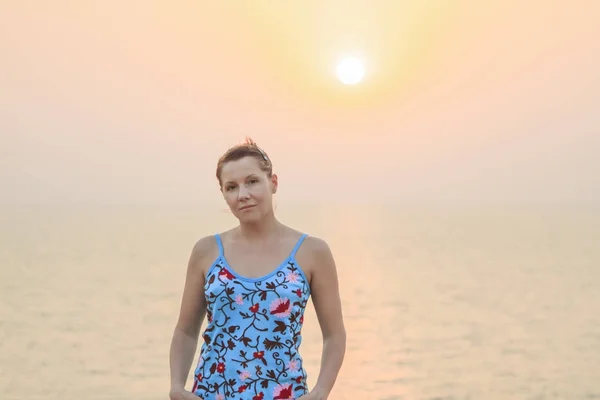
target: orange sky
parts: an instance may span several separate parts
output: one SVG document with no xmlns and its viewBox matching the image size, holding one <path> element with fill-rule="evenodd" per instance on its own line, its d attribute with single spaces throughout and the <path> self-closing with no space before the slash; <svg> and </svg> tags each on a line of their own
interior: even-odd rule
<svg viewBox="0 0 600 400">
<path fill-rule="evenodd" d="M 279 202 L 330 201 L 600 201 L 600 55 L 600 3 L 589 1 L 458 1 L 448 2 L 386 1 L 218 2 L 180 1 L 166 2 L 124 1 L 58 1 L 54 2 L 8 1 L 0 14 L 0 144 L 3 153 L 0 163 L 0 203 L 49 202 L 220 203 L 214 172 L 216 160 L 227 147 L 250 135 L 269 153 L 280 176 Z M 365 81 L 354 87 L 342 86 L 333 75 L 336 60 L 349 53 L 361 55 L 368 69 Z"/>
</svg>

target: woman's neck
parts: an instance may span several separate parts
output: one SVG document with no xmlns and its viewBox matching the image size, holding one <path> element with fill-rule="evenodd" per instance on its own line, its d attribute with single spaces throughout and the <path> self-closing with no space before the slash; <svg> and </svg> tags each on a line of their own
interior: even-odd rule
<svg viewBox="0 0 600 400">
<path fill-rule="evenodd" d="M 254 223 L 240 223 L 238 235 L 245 241 L 250 242 L 261 242 L 274 236 L 278 236 L 282 229 L 283 225 L 277 220 L 273 214 L 270 214 L 263 219 Z"/>
</svg>

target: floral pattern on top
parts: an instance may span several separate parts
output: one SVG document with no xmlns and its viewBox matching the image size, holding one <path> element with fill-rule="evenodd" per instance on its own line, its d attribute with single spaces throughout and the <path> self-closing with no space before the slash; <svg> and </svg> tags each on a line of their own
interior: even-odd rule
<svg viewBox="0 0 600 400">
<path fill-rule="evenodd" d="M 204 289 L 207 306 L 207 325 L 202 334 L 204 340 L 195 372 L 192 392 L 205 400 L 264 400 L 295 399 L 307 393 L 306 374 L 299 351 L 302 340 L 301 334 L 306 306 L 310 297 L 310 288 L 305 275 L 295 261 L 294 254 L 305 236 L 304 234 L 288 259 L 272 272 L 264 277 L 254 279 L 241 276 L 235 273 L 223 256 L 220 238 L 217 238 L 222 253 L 208 272 Z"/>
</svg>

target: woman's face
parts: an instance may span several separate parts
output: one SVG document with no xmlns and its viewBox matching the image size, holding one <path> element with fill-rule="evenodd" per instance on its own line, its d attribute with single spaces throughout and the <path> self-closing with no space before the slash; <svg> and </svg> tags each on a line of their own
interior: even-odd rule
<svg viewBox="0 0 600 400">
<path fill-rule="evenodd" d="M 221 171 L 222 193 L 227 204 L 234 215 L 242 222 L 255 222 L 261 219 L 272 210 L 272 195 L 277 191 L 277 176 L 273 174 L 269 179 L 267 173 L 260 169 L 259 163 L 257 159 L 251 156 L 247 156 L 235 161 L 230 161 L 223 165 Z"/>
</svg>

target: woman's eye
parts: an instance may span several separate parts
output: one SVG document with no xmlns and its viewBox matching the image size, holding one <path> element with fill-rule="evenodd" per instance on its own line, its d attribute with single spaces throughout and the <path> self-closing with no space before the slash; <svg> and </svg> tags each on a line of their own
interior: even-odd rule
<svg viewBox="0 0 600 400">
<path fill-rule="evenodd" d="M 256 183 L 259 181 L 256 179 L 252 179 L 251 178 L 250 183 Z"/>
</svg>

